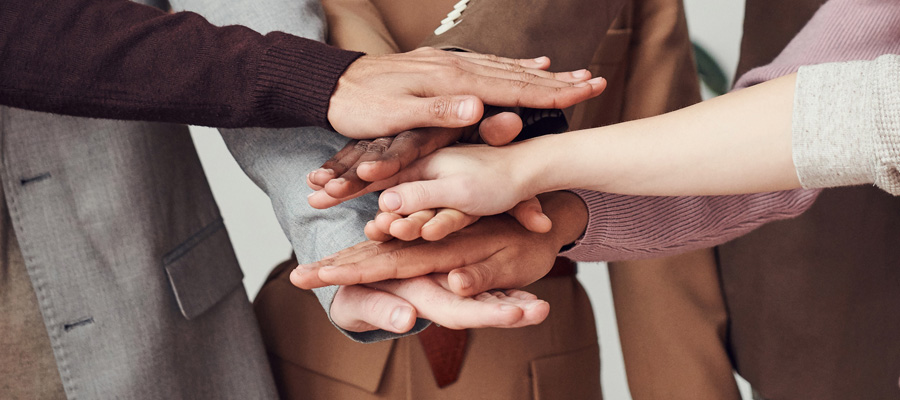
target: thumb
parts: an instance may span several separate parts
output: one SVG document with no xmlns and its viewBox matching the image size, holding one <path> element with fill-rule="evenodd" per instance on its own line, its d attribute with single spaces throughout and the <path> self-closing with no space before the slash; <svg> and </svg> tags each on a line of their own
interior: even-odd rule
<svg viewBox="0 0 900 400">
<path fill-rule="evenodd" d="M 381 211 L 392 212 L 403 215 L 409 215 L 418 211 L 437 208 L 451 208 L 466 212 L 463 206 L 468 203 L 459 195 L 462 191 L 446 180 L 430 180 L 428 181 L 418 181 L 403 183 L 384 191 L 379 198 L 379 207 Z"/>
<path fill-rule="evenodd" d="M 494 146 L 500 146 L 510 143 L 521 131 L 523 127 L 523 123 L 521 119 L 517 114 L 510 112 L 500 112 L 502 113 L 490 116 L 481 121 L 478 129 L 481 139 L 487 144 Z"/>
<path fill-rule="evenodd" d="M 407 111 L 397 117 L 403 118 L 394 125 L 394 133 L 422 127 L 433 127 L 456 128 L 474 125 L 481 119 L 484 111 L 484 106 L 480 99 L 474 96 L 466 95 L 451 95 L 425 98 L 413 98 L 406 103 L 402 105 Z"/>
<path fill-rule="evenodd" d="M 342 286 L 338 291 L 331 306 L 331 313 L 332 319 L 336 325 L 348 331 L 357 332 L 380 329 L 396 333 L 404 333 L 412 329 L 416 321 L 417 311 L 411 304 L 397 296 L 386 292 L 360 285 Z"/>
<path fill-rule="evenodd" d="M 542 212 L 542 207 L 539 200 L 534 197 L 519 203 L 512 209 L 508 211 L 508 214 L 514 217 L 522 226 L 530 231 L 537 233 L 548 233 L 552 227 L 552 222 L 547 215 Z"/>
<path fill-rule="evenodd" d="M 493 289 L 518 287 L 525 286 L 517 283 L 515 274 L 510 274 L 501 266 L 493 265 L 488 261 L 472 264 L 450 271 L 448 275 L 448 281 L 451 291 L 461 296 L 473 296 Z"/>
</svg>

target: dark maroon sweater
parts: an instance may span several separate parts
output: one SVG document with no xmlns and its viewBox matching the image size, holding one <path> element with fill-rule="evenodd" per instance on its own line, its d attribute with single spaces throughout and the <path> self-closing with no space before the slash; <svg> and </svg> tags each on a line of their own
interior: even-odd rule
<svg viewBox="0 0 900 400">
<path fill-rule="evenodd" d="M 242 26 L 215 27 L 199 15 L 187 12 L 168 14 L 158 9 L 122 0 L 0 0 L 0 105 L 85 117 L 172 122 L 221 127 L 281 127 L 315 125 L 326 127 L 329 99 L 341 74 L 361 53 L 340 50 L 317 42 L 278 32 L 262 35 Z"/>
</svg>

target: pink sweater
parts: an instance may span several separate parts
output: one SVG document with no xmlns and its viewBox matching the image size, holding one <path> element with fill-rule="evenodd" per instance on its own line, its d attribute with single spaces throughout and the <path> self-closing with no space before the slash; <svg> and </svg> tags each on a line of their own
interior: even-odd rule
<svg viewBox="0 0 900 400">
<path fill-rule="evenodd" d="M 768 222 L 797 216 L 810 207 L 820 191 L 799 189 L 790 191 L 729 196 L 665 197 L 630 196 L 580 190 L 574 191 L 587 203 L 590 219 L 584 236 L 576 242 L 574 247 L 560 254 L 578 261 L 607 261 L 656 257 L 717 245 L 742 235 Z M 839 61 L 870 59 L 886 53 L 900 54 L 900 1 L 886 0 L 831 0 L 823 6 L 803 29 L 771 64 L 749 71 L 734 85 L 736 90 L 798 71 L 799 66 Z"/>
</svg>

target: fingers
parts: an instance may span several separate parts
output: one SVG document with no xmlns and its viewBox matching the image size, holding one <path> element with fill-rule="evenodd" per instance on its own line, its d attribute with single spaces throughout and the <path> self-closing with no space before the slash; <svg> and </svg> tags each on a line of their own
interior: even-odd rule
<svg viewBox="0 0 900 400">
<path fill-rule="evenodd" d="M 474 263 L 488 256 L 495 250 L 486 246 L 480 249 L 470 248 L 466 251 L 460 251 L 459 247 L 445 241 L 430 242 L 424 241 L 408 242 L 393 240 L 384 243 L 364 242 L 316 263 L 300 265 L 292 272 L 290 279 L 295 286 L 305 289 L 309 289 L 336 284 L 349 285 L 395 279 L 409 278 L 439 272 L 446 273 L 453 269 Z"/>
<path fill-rule="evenodd" d="M 536 197 L 518 203 L 513 209 L 506 212 L 512 216 L 524 227 L 532 232 L 541 233 L 549 232 L 552 227 L 552 222 L 548 216 L 542 212 L 542 208 L 540 202 Z"/>
<path fill-rule="evenodd" d="M 474 200 L 465 198 L 461 193 L 463 188 L 453 184 L 448 180 L 438 181 L 418 181 L 399 184 L 383 192 L 379 198 L 379 210 L 405 215 L 409 215 L 417 211 L 436 208 L 459 208 L 458 205 L 463 205 Z"/>
<path fill-rule="evenodd" d="M 401 240 L 409 241 L 417 239 L 421 236 L 422 227 L 434 217 L 436 213 L 435 210 L 428 209 L 416 212 L 404 218 L 393 221 L 390 225 L 390 229 L 389 233 L 394 237 Z"/>
<path fill-rule="evenodd" d="M 542 56 L 531 59 L 514 59 L 496 56 L 497 55 L 468 52 L 453 52 L 454 55 L 471 60 L 489 60 L 497 63 L 512 64 L 516 64 L 526 68 L 530 68 L 540 70 L 545 70 L 550 67 L 551 61 L 548 57 Z"/>
<path fill-rule="evenodd" d="M 477 97 L 469 95 L 464 95 L 465 91 L 455 91 L 455 93 L 443 95 L 433 92 L 423 97 L 408 97 L 400 104 L 396 105 L 402 113 L 395 122 L 398 131 L 410 130 L 419 127 L 428 127 L 460 128 L 476 124 L 482 117 L 484 110 L 484 106 L 481 100 Z"/>
<path fill-rule="evenodd" d="M 438 211 L 435 216 L 423 225 L 420 230 L 421 236 L 424 240 L 433 241 L 441 240 L 451 233 L 458 231 L 468 226 L 477 221 L 479 217 L 466 214 L 454 209 L 443 208 Z"/>
<path fill-rule="evenodd" d="M 446 93 L 459 94 L 471 94 L 478 97 L 484 103 L 498 106 L 542 108 L 565 108 L 599 95 L 606 87 L 606 81 L 602 78 L 593 78 L 584 82 L 572 83 L 539 77 L 526 72 L 501 71 L 494 69 L 486 69 L 472 68 L 480 71 L 480 73 L 457 73 L 452 86 L 442 83 L 433 83 L 427 87 L 423 87 L 423 96 L 427 97 Z"/>
<path fill-rule="evenodd" d="M 415 309 L 410 303 L 399 297 L 386 292 L 362 286 L 344 286 L 339 289 L 332 304 L 330 312 L 332 319 L 336 325 L 348 331 L 359 332 L 380 329 L 396 333 L 406 333 L 414 326 L 417 314 Z"/>
<path fill-rule="evenodd" d="M 381 56 L 363 56 L 351 63 L 340 78 L 330 99 L 327 117 L 335 131 L 352 138 L 369 138 L 388 136 L 418 127 L 462 127 L 472 125 L 482 118 L 484 103 L 500 106 L 520 106 L 536 108 L 564 108 L 598 95 L 605 87 L 606 82 L 601 78 L 590 78 L 589 72 L 583 70 L 553 74 L 542 69 L 549 67 L 549 59 L 513 60 L 484 55 L 453 53 L 426 48 L 407 53 Z"/>
<path fill-rule="evenodd" d="M 421 238 L 428 241 L 436 241 L 442 239 L 451 233 L 458 231 L 477 221 L 479 217 L 466 214 L 456 210 L 443 208 L 438 210 L 425 210 L 417 212 L 405 217 L 395 213 L 381 212 L 377 215 L 375 220 L 368 222 L 364 230 L 368 239 L 372 240 L 383 241 L 395 238 L 400 240 L 409 241 Z"/>
<path fill-rule="evenodd" d="M 454 329 L 493 327 L 513 328 L 540 323 L 545 319 L 549 310 L 547 303 L 537 299 L 526 300 L 516 296 L 508 296 L 500 290 L 482 294 L 474 298 L 460 297 L 447 290 L 446 275 L 437 274 L 405 280 L 396 280 L 375 283 L 370 285 L 381 290 L 390 292 L 404 298 L 416 306 L 419 316 L 449 328 Z"/>
<path fill-rule="evenodd" d="M 498 63 L 485 59 L 469 58 L 470 62 L 489 68 L 521 73 L 526 73 L 549 80 L 560 82 L 575 83 L 585 81 L 591 79 L 591 72 L 586 69 L 566 72 L 560 72 L 556 73 L 534 68 L 527 67 L 519 63 Z M 543 84 L 553 84 L 545 81 L 544 80 Z"/>
<path fill-rule="evenodd" d="M 325 209 L 340 204 L 345 201 L 359 197 L 369 193 L 385 189 L 396 185 L 398 181 L 392 178 L 380 182 L 372 183 L 346 197 L 334 197 L 328 194 L 324 189 L 320 189 L 308 195 L 307 199 L 311 207 L 318 209 Z"/>
<path fill-rule="evenodd" d="M 360 178 L 369 182 L 373 182 L 389 178 L 414 161 L 430 154 L 436 150 L 454 143 L 461 137 L 463 129 L 457 128 L 423 128 L 405 132 L 398 135 L 380 157 L 360 163 L 357 169 L 357 174 Z"/>
<path fill-rule="evenodd" d="M 331 180 L 326 183 L 323 188 L 330 196 L 337 198 L 342 198 L 350 196 L 368 186 L 370 183 L 360 178 L 357 173 L 358 168 L 361 164 L 380 159 L 392 144 L 395 139 L 390 137 L 384 137 L 368 141 L 361 141 L 366 146 L 357 146 L 357 148 L 363 147 L 360 153 L 354 152 L 352 155 L 347 157 L 348 161 L 351 156 L 355 156 L 349 167 L 343 169 L 342 173 L 338 168 L 334 168 L 335 174 L 337 178 Z"/>
<path fill-rule="evenodd" d="M 365 150 L 367 146 L 366 141 L 354 140 L 350 140 L 342 149 L 328 160 L 318 169 L 309 173 L 307 177 L 307 182 L 308 186 L 315 190 L 321 189 L 330 180 L 344 173 L 349 166 L 355 163 L 358 158 Z"/>
<path fill-rule="evenodd" d="M 486 260 L 449 271 L 448 282 L 451 291 L 462 296 L 470 296 L 496 288 L 524 287 L 546 274 L 552 266 L 552 262 L 547 265 L 538 273 L 534 274 L 522 273 L 515 262 L 502 262 L 491 259 Z"/>
</svg>

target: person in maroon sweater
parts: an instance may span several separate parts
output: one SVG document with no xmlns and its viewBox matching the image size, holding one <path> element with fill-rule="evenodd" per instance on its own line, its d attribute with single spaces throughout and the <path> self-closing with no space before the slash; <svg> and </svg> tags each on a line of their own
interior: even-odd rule
<svg viewBox="0 0 900 400">
<path fill-rule="evenodd" d="M 197 14 L 186 12 L 168 14 L 155 8 L 121 0 L 4 0 L 0 10 L 0 105 L 84 117 L 172 122 L 221 127 L 263 127 L 326 126 L 348 137 L 367 138 L 393 135 L 408 129 L 427 126 L 458 127 L 472 125 L 482 119 L 483 103 L 541 108 L 563 108 L 597 95 L 606 86 L 602 78 L 591 79 L 586 71 L 551 73 L 541 70 L 549 65 L 548 59 L 515 60 L 477 54 L 464 54 L 425 49 L 395 55 L 368 56 L 279 32 L 262 35 L 242 26 L 216 27 Z"/>
</svg>

